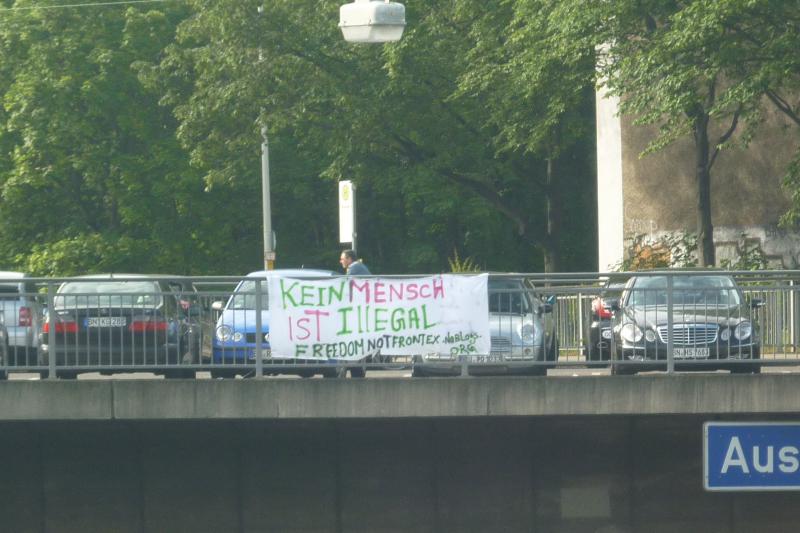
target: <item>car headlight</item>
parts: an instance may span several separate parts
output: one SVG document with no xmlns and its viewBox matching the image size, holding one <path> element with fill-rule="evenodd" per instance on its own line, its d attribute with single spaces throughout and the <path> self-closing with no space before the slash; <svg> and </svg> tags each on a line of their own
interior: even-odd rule
<svg viewBox="0 0 800 533">
<path fill-rule="evenodd" d="M 645 331 L 645 338 L 647 342 L 655 342 L 656 338 L 656 334 L 655 331 L 649 329 Z"/>
<path fill-rule="evenodd" d="M 232 340 L 235 342 L 241 342 L 243 338 L 243 334 L 241 332 L 235 331 L 232 336 Z"/>
<path fill-rule="evenodd" d="M 232 330 L 228 325 L 223 325 L 216 328 L 216 335 L 217 339 L 221 342 L 225 342 L 230 340 L 232 334 Z"/>
<path fill-rule="evenodd" d="M 636 324 L 632 323 L 628 323 L 623 325 L 620 331 L 620 335 L 622 339 L 630 343 L 638 343 L 643 337 L 643 332 Z"/>
<path fill-rule="evenodd" d="M 730 328 L 725 328 L 721 331 L 720 336 L 720 340 L 727 342 L 730 338 L 731 332 Z"/>
<path fill-rule="evenodd" d="M 740 341 L 744 340 L 750 337 L 752 333 L 752 324 L 748 321 L 743 321 L 737 325 L 734 331 L 734 336 Z"/>
<path fill-rule="evenodd" d="M 520 330 L 520 337 L 523 343 L 529 344 L 533 343 L 535 336 L 535 329 L 533 324 L 523 324 Z"/>
</svg>

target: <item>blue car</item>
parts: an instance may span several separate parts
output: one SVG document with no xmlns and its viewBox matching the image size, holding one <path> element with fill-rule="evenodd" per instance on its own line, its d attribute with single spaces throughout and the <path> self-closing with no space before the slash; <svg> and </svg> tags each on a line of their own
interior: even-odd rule
<svg viewBox="0 0 800 533">
<path fill-rule="evenodd" d="M 336 272 L 324 270 L 300 269 L 284 269 L 277 270 L 252 272 L 238 284 L 226 303 L 216 301 L 211 307 L 219 313 L 212 341 L 212 377 L 233 377 L 238 374 L 247 375 L 255 372 L 257 331 L 256 327 L 257 307 L 256 280 L 262 280 L 261 287 L 261 343 L 265 374 L 296 374 L 306 377 L 319 373 L 336 376 L 337 367 L 331 364 L 329 368 L 320 367 L 318 362 L 315 367 L 296 366 L 297 361 L 292 359 L 272 357 L 269 340 L 270 322 L 268 283 L 269 277 L 280 276 L 315 279 L 336 276 Z M 295 366 L 279 367 L 271 366 L 282 364 Z"/>
</svg>

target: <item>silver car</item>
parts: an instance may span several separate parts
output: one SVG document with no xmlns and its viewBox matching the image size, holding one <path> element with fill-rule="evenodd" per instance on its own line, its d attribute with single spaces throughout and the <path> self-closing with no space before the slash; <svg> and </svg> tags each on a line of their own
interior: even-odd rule
<svg viewBox="0 0 800 533">
<path fill-rule="evenodd" d="M 0 271 L 0 308 L 5 318 L 5 326 L 7 331 L 8 351 L 8 366 L 31 366 L 37 364 L 38 340 L 38 331 L 40 326 L 42 313 L 41 306 L 37 298 L 37 290 L 35 285 L 27 279 L 25 273 L 17 272 Z"/>
<path fill-rule="evenodd" d="M 414 357 L 412 375 L 416 377 L 436 375 L 460 375 L 464 366 L 470 375 L 500 375 L 509 374 L 532 375 L 545 375 L 548 368 L 554 366 L 559 351 L 552 313 L 555 298 L 543 298 L 529 281 L 522 277 L 490 276 L 488 282 L 489 320 L 491 339 L 490 353 L 465 356 L 437 353 L 421 354 Z"/>
</svg>

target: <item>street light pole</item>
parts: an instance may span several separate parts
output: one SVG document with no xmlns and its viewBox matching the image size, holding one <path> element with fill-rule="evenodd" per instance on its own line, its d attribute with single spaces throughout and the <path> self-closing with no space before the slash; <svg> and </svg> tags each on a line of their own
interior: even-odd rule
<svg viewBox="0 0 800 533">
<path fill-rule="evenodd" d="M 269 148 L 267 128 L 263 118 L 261 118 L 262 153 L 261 157 L 262 191 L 262 219 L 263 241 L 263 258 L 265 270 L 273 270 L 275 258 L 274 242 L 271 219 L 271 200 L 270 185 L 269 162 Z M 258 55 L 259 64 L 263 61 L 263 52 L 259 46 Z M 264 6 L 263 4 L 258 7 L 259 16 L 263 15 L 264 11 Z"/>
<path fill-rule="evenodd" d="M 273 236 L 271 220 L 271 202 L 270 185 L 269 162 L 269 150 L 267 130 L 266 126 L 262 125 L 261 131 L 262 139 L 262 154 L 261 158 L 262 164 L 262 221 L 263 233 L 264 267 L 265 270 L 272 270 L 274 267 L 275 256 Z"/>
</svg>

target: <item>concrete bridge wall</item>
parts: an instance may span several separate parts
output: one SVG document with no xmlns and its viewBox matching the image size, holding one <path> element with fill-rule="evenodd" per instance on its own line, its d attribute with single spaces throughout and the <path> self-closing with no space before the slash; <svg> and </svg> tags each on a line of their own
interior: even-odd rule
<svg viewBox="0 0 800 533">
<path fill-rule="evenodd" d="M 0 530 L 18 532 L 487 532 L 686 532 L 795 531 L 798 493 L 706 493 L 702 487 L 702 423 L 711 420 L 797 420 L 797 377 L 708 375 L 587 378 L 424 380 L 285 380 L 192 382 L 138 381 L 2 383 L 0 387 L 0 455 Z"/>
</svg>

